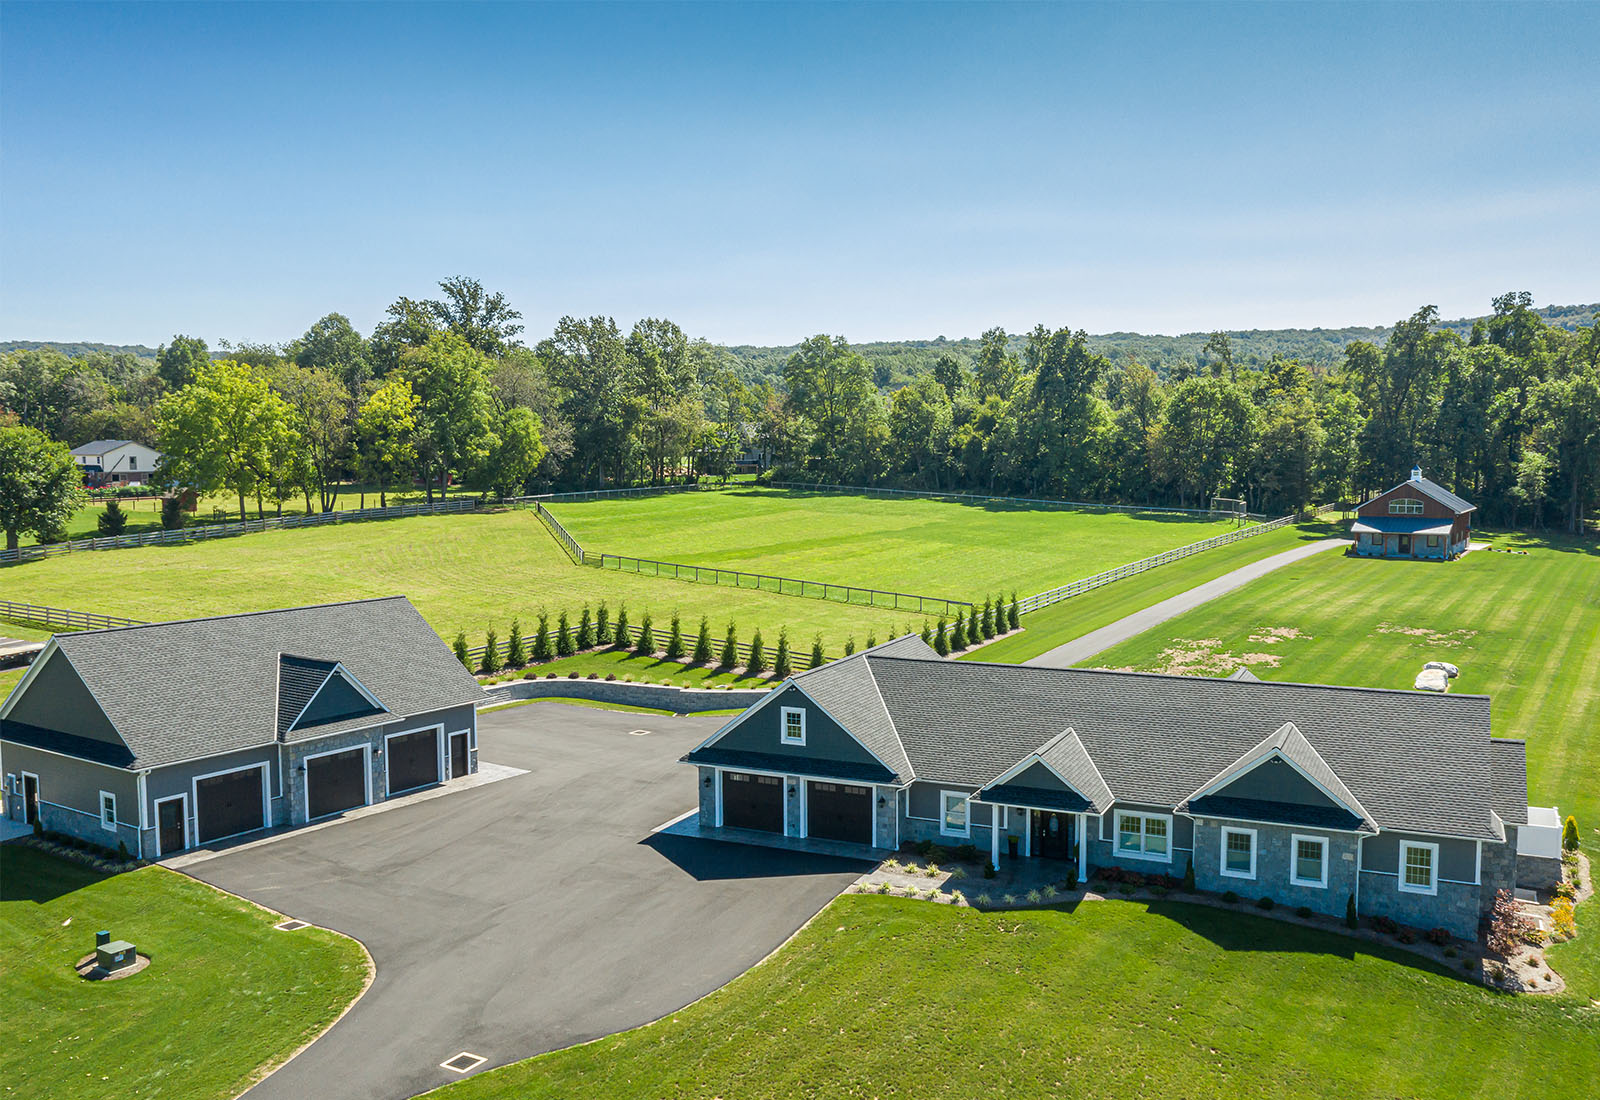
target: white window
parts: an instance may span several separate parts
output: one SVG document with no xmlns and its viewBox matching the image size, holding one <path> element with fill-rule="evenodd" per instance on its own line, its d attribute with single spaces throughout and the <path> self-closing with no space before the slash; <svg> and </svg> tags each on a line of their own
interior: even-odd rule
<svg viewBox="0 0 1600 1100">
<path fill-rule="evenodd" d="M 137 470 L 137 457 L 130 455 L 129 458 L 129 470 Z"/>
<path fill-rule="evenodd" d="M 1388 510 L 1391 515 L 1421 515 L 1423 511 L 1423 503 L 1420 499 L 1410 498 L 1399 498 L 1388 501 Z"/>
<path fill-rule="evenodd" d="M 1438 844 L 1401 841 L 1400 849 L 1400 874 L 1398 886 L 1401 892 L 1437 894 L 1437 876 Z"/>
<path fill-rule="evenodd" d="M 1118 812 L 1116 816 L 1116 855 L 1170 863 L 1170 816 Z"/>
<path fill-rule="evenodd" d="M 1427 545 L 1431 548 L 1440 548 L 1443 544 L 1443 536 L 1437 535 L 1427 535 Z"/>
<path fill-rule="evenodd" d="M 1328 843 L 1325 838 L 1295 834 L 1291 837 L 1292 857 L 1290 880 L 1295 885 L 1323 888 L 1327 887 Z"/>
<path fill-rule="evenodd" d="M 941 796 L 942 813 L 941 818 L 941 831 L 942 835 L 961 836 L 970 836 L 968 796 L 965 792 L 951 791 L 942 791 Z"/>
<path fill-rule="evenodd" d="M 781 740 L 783 744 L 804 746 L 806 742 L 806 711 L 802 708 L 783 707 L 781 711 Z"/>
<path fill-rule="evenodd" d="M 117 827 L 116 820 L 116 798 L 114 794 L 104 791 L 100 791 L 100 816 L 102 828 L 108 831 L 115 831 Z"/>
<path fill-rule="evenodd" d="M 1221 855 L 1220 874 L 1226 877 L 1252 879 L 1256 877 L 1256 830 L 1223 827 L 1221 831 Z"/>
</svg>

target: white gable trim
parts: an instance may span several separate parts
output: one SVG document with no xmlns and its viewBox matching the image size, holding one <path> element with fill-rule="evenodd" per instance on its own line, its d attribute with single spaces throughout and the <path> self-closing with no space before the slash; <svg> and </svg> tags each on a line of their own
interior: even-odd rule
<svg viewBox="0 0 1600 1100">
<path fill-rule="evenodd" d="M 880 756 L 859 740 L 847 726 L 832 715 L 802 687 L 796 679 L 789 679 L 780 687 L 770 691 L 766 697 L 741 714 L 736 716 L 693 750 L 690 755 L 713 745 L 726 734 L 739 727 L 783 693 L 791 686 L 849 737 L 854 742 L 892 775 L 897 774 L 896 769 L 883 760 Z"/>
<path fill-rule="evenodd" d="M 299 712 L 285 729 L 285 733 L 294 731 L 305 714 L 335 676 L 339 676 L 357 690 L 359 694 L 382 713 L 389 714 L 389 710 L 352 674 L 339 662 L 334 662 L 333 667 L 324 679 L 311 694 Z M 279 653 L 279 690 L 281 698 L 281 659 L 284 655 Z"/>
<path fill-rule="evenodd" d="M 1352 791 L 1349 802 L 1331 790 L 1285 754 L 1281 748 L 1274 747 L 1258 760 L 1242 771 L 1234 771 L 1258 749 L 1254 747 L 1185 800 L 1185 804 L 1214 793 L 1276 758 L 1286 763 L 1298 774 L 1332 801 L 1365 822 L 1375 823 L 1375 819 L 1363 807 Z M 1285 724 L 1301 735 L 1312 755 L 1330 771 L 1334 772 L 1312 743 L 1292 722 Z M 1282 733 L 1284 726 L 1274 733 Z"/>
<path fill-rule="evenodd" d="M 1095 800 L 1087 795 L 1043 758 L 1043 752 L 1054 745 L 1069 734 L 1076 738 L 1075 730 L 1070 727 L 1052 739 L 1039 749 L 1025 757 L 1019 763 L 975 791 L 973 796 L 980 796 L 991 788 L 999 786 L 1025 771 L 1035 764 L 1041 765 L 1065 785 L 1068 789 L 1093 806 Z M 1090 763 L 1097 775 L 1100 775 L 1091 758 Z M 1089 756 L 1085 747 L 1085 757 Z"/>
</svg>

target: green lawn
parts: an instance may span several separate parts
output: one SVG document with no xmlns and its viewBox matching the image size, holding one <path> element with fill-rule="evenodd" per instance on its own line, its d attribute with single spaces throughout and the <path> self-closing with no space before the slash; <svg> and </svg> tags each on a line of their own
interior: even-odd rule
<svg viewBox="0 0 1600 1100">
<path fill-rule="evenodd" d="M 270 928 L 279 917 L 159 866 L 109 878 L 26 848 L 0 847 L 0 1026 L 0 1080 L 7 1096 L 84 1100 L 169 1097 L 191 1100 L 233 1097 L 264 1067 L 277 1064 L 329 1025 L 364 988 L 369 965 L 364 950 L 348 938 L 313 928 L 283 934 Z M 98 928 L 130 940 L 153 960 L 147 969 L 129 978 L 97 983 L 82 981 L 71 968 L 75 961 L 91 951 Z"/>
<path fill-rule="evenodd" d="M 1174 903 L 1101 902 L 1023 913 L 986 913 L 910 901 L 852 895 L 837 900 L 773 958 L 706 999 L 656 1024 L 494 1071 L 442 1090 L 448 1100 L 590 1096 L 699 1098 L 884 1097 L 928 1098 L 1169 1097 L 1498 1098 L 1584 1092 L 1600 1073 L 1600 1014 L 1577 999 L 1499 996 L 1393 950 L 1245 914 Z"/>
<path fill-rule="evenodd" d="M 405 594 L 444 638 L 464 629 L 475 646 L 492 625 L 504 641 L 514 616 L 531 630 L 540 608 L 572 613 L 574 627 L 582 604 L 608 600 L 613 611 L 625 600 L 634 625 L 648 609 L 659 634 L 675 609 L 682 612 L 686 631 L 697 628 L 700 614 L 708 615 L 719 641 L 731 617 L 746 642 L 758 626 L 770 647 L 786 625 L 792 644 L 809 652 L 812 636 L 820 631 L 829 650 L 837 653 L 852 633 L 860 644 L 872 630 L 882 639 L 921 625 L 921 617 L 812 599 L 604 571 L 572 565 L 533 512 L 519 510 L 400 519 L 331 527 L 270 532 L 207 542 L 73 554 L 3 568 L 0 575 L 8 599 L 149 620 L 229 613 L 381 595 Z"/>
<path fill-rule="evenodd" d="M 1342 526 L 1322 521 L 1283 528 L 1195 555 L 1106 586 L 1021 617 L 1023 631 L 966 654 L 962 659 L 1019 664 L 1080 636 L 1245 565 L 1293 548 L 1300 543 L 1341 534 Z"/>
<path fill-rule="evenodd" d="M 622 498 L 554 505 L 552 511 L 587 551 L 609 553 L 978 602 L 995 592 L 1029 594 L 1232 529 L 1229 524 L 1162 513 L 1110 514 L 1047 507 L 862 496 L 748 488 L 738 490 Z"/>
<path fill-rule="evenodd" d="M 1495 735 L 1528 739 L 1530 799 L 1576 813 L 1587 837 L 1600 834 L 1600 675 L 1600 547 L 1596 543 L 1518 534 L 1486 537 L 1496 547 L 1526 550 L 1527 555 L 1473 552 L 1454 563 L 1396 562 L 1326 554 L 1287 567 L 1093 658 L 1095 666 L 1224 674 L 1241 662 L 1264 678 L 1408 689 L 1425 660 L 1440 659 L 1461 667 L 1451 691 L 1490 694 Z"/>
</svg>

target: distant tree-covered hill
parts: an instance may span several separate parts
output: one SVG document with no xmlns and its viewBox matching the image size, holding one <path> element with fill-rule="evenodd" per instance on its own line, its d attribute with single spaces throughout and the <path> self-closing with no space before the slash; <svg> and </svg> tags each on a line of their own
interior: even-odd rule
<svg viewBox="0 0 1600 1100">
<path fill-rule="evenodd" d="M 129 353 L 140 358 L 154 359 L 158 349 L 142 345 L 115 345 L 92 342 L 81 342 L 13 340 L 0 342 L 0 355 L 46 347 L 54 348 L 71 358 L 81 358 L 91 353 L 98 352 L 109 354 Z"/>
</svg>

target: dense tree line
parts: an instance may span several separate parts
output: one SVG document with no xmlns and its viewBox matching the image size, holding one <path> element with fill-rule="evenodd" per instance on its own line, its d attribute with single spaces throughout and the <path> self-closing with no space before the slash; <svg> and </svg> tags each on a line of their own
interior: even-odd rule
<svg viewBox="0 0 1600 1100">
<path fill-rule="evenodd" d="M 176 336 L 150 359 L 97 349 L 73 358 L 47 347 L 0 356 L 0 416 L 59 441 L 128 437 L 160 447 L 172 482 L 231 494 L 242 511 L 303 497 L 308 509 L 329 509 L 352 481 L 387 491 L 420 484 L 431 496 L 453 482 L 497 495 L 726 476 L 739 455 L 753 453 L 779 476 L 807 480 L 1201 507 L 1217 496 L 1245 498 L 1252 510 L 1279 514 L 1311 502 L 1357 499 L 1401 479 L 1414 463 L 1479 504 L 1486 523 L 1578 526 L 1594 505 L 1600 465 L 1600 327 L 1547 323 L 1524 292 L 1495 299 L 1492 314 L 1469 325 L 1441 324 L 1431 306 L 1383 331 L 1385 339 L 1351 339 L 1333 364 L 1286 354 L 1243 353 L 1233 334 L 1214 333 L 1160 371 L 1126 350 L 1112 355 L 1084 332 L 1041 325 L 1019 337 L 994 328 L 975 340 L 904 344 L 888 369 L 842 338 L 818 334 L 753 370 L 744 352 L 693 339 L 667 319 L 642 319 L 624 331 L 612 317 L 562 318 L 549 336 L 525 345 L 520 313 L 470 278 L 444 280 L 439 299 L 397 299 L 368 337 L 332 313 L 285 346 L 227 345 L 214 351 L 194 337 Z"/>
</svg>

